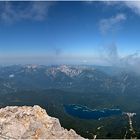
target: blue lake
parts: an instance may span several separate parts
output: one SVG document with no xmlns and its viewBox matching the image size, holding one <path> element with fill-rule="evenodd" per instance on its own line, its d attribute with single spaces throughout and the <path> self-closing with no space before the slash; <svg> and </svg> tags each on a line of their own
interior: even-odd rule
<svg viewBox="0 0 140 140">
<path fill-rule="evenodd" d="M 64 105 L 65 111 L 70 115 L 74 117 L 77 117 L 83 119 L 93 119 L 97 120 L 105 117 L 108 117 L 116 115 L 121 115 L 122 113 L 122 111 L 121 110 L 117 108 L 113 109 L 108 109 L 106 108 L 98 110 L 99 109 L 91 109 L 86 106 L 71 104 L 67 105 Z"/>
</svg>

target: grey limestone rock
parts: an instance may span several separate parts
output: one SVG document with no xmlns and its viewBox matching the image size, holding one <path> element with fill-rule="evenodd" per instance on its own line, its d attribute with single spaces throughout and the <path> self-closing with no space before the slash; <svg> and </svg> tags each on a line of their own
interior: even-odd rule
<svg viewBox="0 0 140 140">
<path fill-rule="evenodd" d="M 0 139 L 85 139 L 80 136 L 73 130 L 72 129 L 68 131 L 69 130 L 62 128 L 59 121 L 57 118 L 51 117 L 47 114 L 45 110 L 40 107 L 36 105 L 32 107 L 26 106 L 19 107 L 17 106 L 9 106 L 0 109 Z"/>
</svg>

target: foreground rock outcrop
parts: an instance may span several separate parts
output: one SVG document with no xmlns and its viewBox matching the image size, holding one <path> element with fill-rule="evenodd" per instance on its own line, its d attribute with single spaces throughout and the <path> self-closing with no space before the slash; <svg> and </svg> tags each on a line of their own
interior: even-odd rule
<svg viewBox="0 0 140 140">
<path fill-rule="evenodd" d="M 71 129 L 70 131 L 67 130 L 61 127 L 61 126 L 58 119 L 48 116 L 45 110 L 40 107 L 36 105 L 32 107 L 23 106 L 21 107 L 14 106 L 12 107 L 7 106 L 9 107 L 1 108 L 0 111 L 0 139 L 83 139 L 82 137 L 75 133 L 75 131 Z"/>
</svg>

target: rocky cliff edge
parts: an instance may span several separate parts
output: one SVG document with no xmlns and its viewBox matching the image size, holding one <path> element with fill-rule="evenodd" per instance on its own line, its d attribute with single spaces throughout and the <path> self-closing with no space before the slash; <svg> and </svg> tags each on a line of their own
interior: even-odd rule
<svg viewBox="0 0 140 140">
<path fill-rule="evenodd" d="M 53 117 L 51 117 L 47 114 L 45 110 L 40 107 L 36 105 L 32 107 L 24 106 L 20 107 L 16 106 L 9 106 L 0 109 L 0 139 L 84 139 L 80 136 L 73 130 L 72 129 L 68 131 L 68 130 L 63 128 L 60 124 L 58 119 Z"/>
</svg>

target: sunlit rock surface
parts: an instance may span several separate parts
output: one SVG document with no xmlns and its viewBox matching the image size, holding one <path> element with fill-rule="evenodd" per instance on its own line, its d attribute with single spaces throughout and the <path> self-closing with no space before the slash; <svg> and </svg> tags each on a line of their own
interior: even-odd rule
<svg viewBox="0 0 140 140">
<path fill-rule="evenodd" d="M 78 135 L 75 131 L 71 129 L 69 132 L 67 129 L 62 128 L 58 120 L 59 119 L 48 116 L 48 115 L 45 110 L 40 107 L 36 105 L 32 107 L 24 106 L 20 107 L 16 106 L 11 106 L 13 107 L 8 106 L 0 109 L 0 139 L 84 139 Z"/>
</svg>

